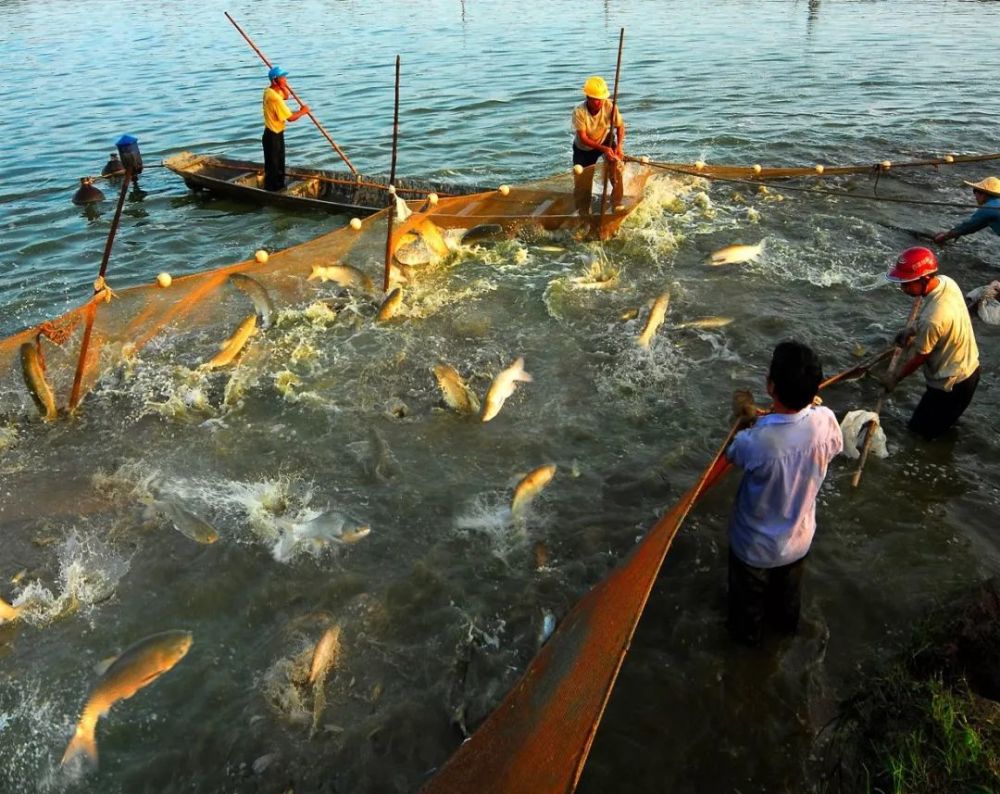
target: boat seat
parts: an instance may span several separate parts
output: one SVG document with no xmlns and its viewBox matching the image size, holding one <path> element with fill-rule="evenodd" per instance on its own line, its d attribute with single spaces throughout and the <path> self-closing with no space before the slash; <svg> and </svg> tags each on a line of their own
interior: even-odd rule
<svg viewBox="0 0 1000 794">
<path fill-rule="evenodd" d="M 320 194 L 321 188 L 319 180 L 314 178 L 291 181 L 286 187 L 284 192 L 288 195 L 311 198 L 317 198 Z"/>
<path fill-rule="evenodd" d="M 248 171 L 237 175 L 228 180 L 231 183 L 256 188 L 263 188 L 263 174 L 255 171 Z"/>
</svg>

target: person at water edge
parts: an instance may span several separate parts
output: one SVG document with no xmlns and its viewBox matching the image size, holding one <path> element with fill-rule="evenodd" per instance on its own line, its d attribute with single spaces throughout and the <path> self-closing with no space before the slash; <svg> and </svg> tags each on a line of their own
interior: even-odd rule
<svg viewBox="0 0 1000 794">
<path fill-rule="evenodd" d="M 308 113 L 310 109 L 307 105 L 301 105 L 298 111 L 291 111 L 285 101 L 292 95 L 286 79 L 288 73 L 279 66 L 275 65 L 268 70 L 269 86 L 264 90 L 262 109 L 265 128 L 262 139 L 265 169 L 264 186 L 266 190 L 275 191 L 283 189 L 285 185 L 285 154 L 284 131 L 286 123 L 295 121 Z"/>
<path fill-rule="evenodd" d="M 890 392 L 901 381 L 922 366 L 927 388 L 909 421 L 908 428 L 929 440 L 939 436 L 955 424 L 971 402 L 980 378 L 979 354 L 970 316 L 962 291 L 953 279 L 940 274 L 936 255 L 929 248 L 913 247 L 903 251 L 886 275 L 887 280 L 898 284 L 903 292 L 913 298 L 922 297 L 923 303 L 912 334 L 899 333 L 897 341 L 910 349 L 910 355 L 895 376 L 887 375 L 883 383 Z"/>
<path fill-rule="evenodd" d="M 802 578 L 816 527 L 816 499 L 830 462 L 843 448 L 842 434 L 832 410 L 813 403 L 823 377 L 820 358 L 809 346 L 795 341 L 783 341 L 774 348 L 765 386 L 773 401 L 771 411 L 744 421 L 747 427 L 736 434 L 725 454 L 708 474 L 707 483 L 715 482 L 731 464 L 744 469 L 729 522 L 728 597 L 728 626 L 735 639 L 751 645 L 759 643 L 765 622 L 782 633 L 795 633 L 799 622 Z"/>
<path fill-rule="evenodd" d="M 579 175 L 574 168 L 574 192 L 575 204 L 580 215 L 586 217 L 590 215 L 592 190 L 595 165 L 603 155 L 611 187 L 611 206 L 616 207 L 621 203 L 623 195 L 623 181 L 625 125 L 618 107 L 610 101 L 608 88 L 604 79 L 598 76 L 591 76 L 585 82 L 583 90 L 586 99 L 573 110 L 573 126 L 575 133 L 573 144 L 573 164 L 581 166 L 584 170 Z"/>
<path fill-rule="evenodd" d="M 964 183 L 972 188 L 974 198 L 979 208 L 965 221 L 948 231 L 936 234 L 933 238 L 935 243 L 940 243 L 989 228 L 1000 237 L 1000 178 L 990 176 L 976 183 L 965 181 Z"/>
</svg>

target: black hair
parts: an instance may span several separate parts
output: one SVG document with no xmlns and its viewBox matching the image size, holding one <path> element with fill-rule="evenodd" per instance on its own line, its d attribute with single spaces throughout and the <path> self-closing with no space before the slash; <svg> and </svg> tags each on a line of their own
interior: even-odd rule
<svg viewBox="0 0 1000 794">
<path fill-rule="evenodd" d="M 819 385 L 823 378 L 821 361 L 814 351 L 806 345 L 795 341 L 783 341 L 776 346 L 773 353 L 769 371 L 769 378 L 773 382 L 775 395 L 785 407 L 797 411 L 809 405 L 818 392 Z"/>
</svg>

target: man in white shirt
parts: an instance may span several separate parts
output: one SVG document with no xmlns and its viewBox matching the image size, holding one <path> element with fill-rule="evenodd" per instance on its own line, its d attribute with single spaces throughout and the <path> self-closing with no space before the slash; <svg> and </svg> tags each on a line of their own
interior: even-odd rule
<svg viewBox="0 0 1000 794">
<path fill-rule="evenodd" d="M 898 382 L 923 367 L 927 388 L 909 422 L 909 428 L 929 440 L 938 437 L 954 425 L 970 403 L 979 381 L 980 373 L 979 355 L 970 317 L 962 291 L 953 279 L 938 273 L 938 260 L 933 251 L 922 246 L 904 250 L 886 275 L 887 280 L 899 284 L 902 291 L 913 298 L 923 296 L 923 304 L 917 320 L 915 334 L 911 339 L 899 339 L 906 345 L 912 344 L 911 355 L 894 378 L 887 377 L 886 388 L 892 390 Z"/>
</svg>

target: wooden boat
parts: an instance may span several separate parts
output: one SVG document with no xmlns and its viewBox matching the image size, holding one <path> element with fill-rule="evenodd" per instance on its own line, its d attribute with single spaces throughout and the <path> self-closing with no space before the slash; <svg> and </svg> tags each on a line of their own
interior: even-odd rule
<svg viewBox="0 0 1000 794">
<path fill-rule="evenodd" d="M 163 160 L 163 165 L 183 178 L 188 187 L 196 191 L 204 190 L 240 201 L 293 208 L 319 209 L 330 212 L 370 215 L 386 207 L 388 203 L 388 181 L 386 177 L 355 175 L 351 173 L 296 167 L 286 168 L 286 187 L 280 191 L 268 191 L 263 188 L 264 164 L 218 156 L 201 155 L 190 152 L 183 152 Z M 431 193 L 444 197 L 482 192 L 493 190 L 496 186 L 461 185 L 399 178 L 395 183 L 397 194 L 407 200 L 422 199 Z"/>
</svg>

